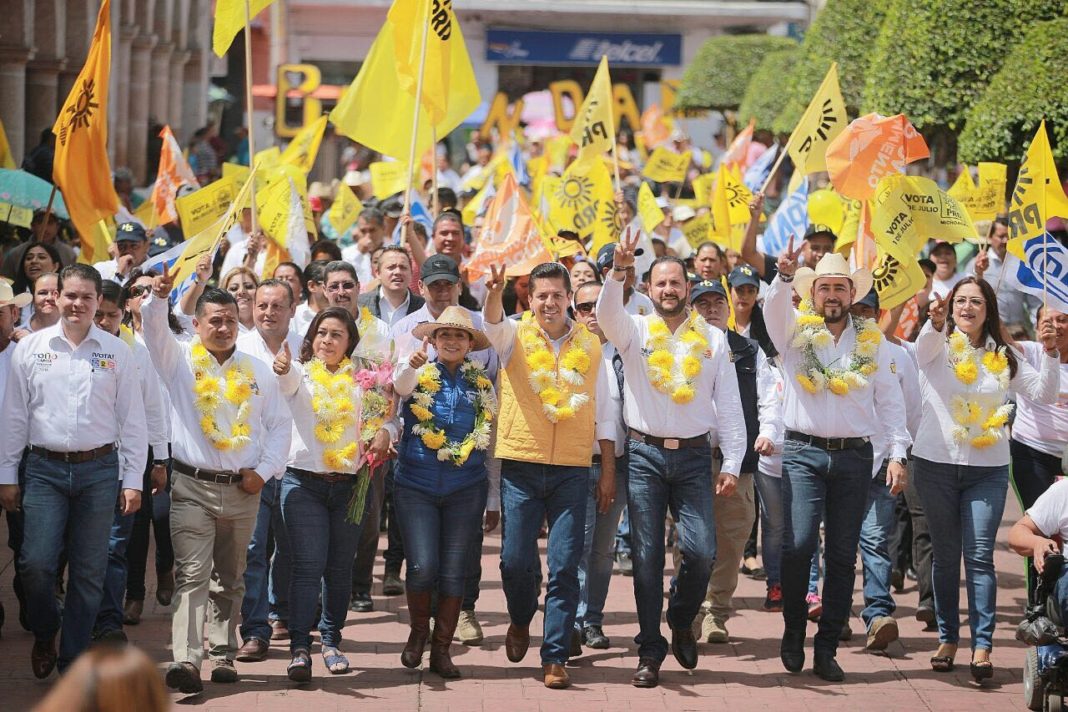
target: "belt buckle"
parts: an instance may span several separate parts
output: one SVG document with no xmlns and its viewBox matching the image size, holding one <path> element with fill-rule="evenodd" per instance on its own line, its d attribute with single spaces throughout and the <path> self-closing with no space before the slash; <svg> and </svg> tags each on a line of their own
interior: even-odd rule
<svg viewBox="0 0 1068 712">
<path fill-rule="evenodd" d="M 680 446 L 680 440 L 676 438 L 667 438 L 663 439 L 663 449 L 674 450 L 678 450 Z"/>
<path fill-rule="evenodd" d="M 828 441 L 828 449 L 831 450 L 840 451 L 845 449 L 845 444 L 846 438 L 838 438 L 833 441 Z M 832 448 L 831 443 L 836 441 L 837 445 Z"/>
<path fill-rule="evenodd" d="M 70 458 L 71 454 L 69 451 L 65 451 L 64 453 L 63 451 L 63 460 L 65 464 L 71 464 L 71 460 Z"/>
</svg>

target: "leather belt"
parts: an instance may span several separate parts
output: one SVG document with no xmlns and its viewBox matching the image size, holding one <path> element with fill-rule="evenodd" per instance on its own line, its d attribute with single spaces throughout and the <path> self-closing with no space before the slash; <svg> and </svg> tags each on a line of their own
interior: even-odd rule
<svg viewBox="0 0 1068 712">
<path fill-rule="evenodd" d="M 629 431 L 629 437 L 639 442 L 664 449 L 671 450 L 690 448 L 704 447 L 709 445 L 708 435 L 703 435 L 687 438 L 665 438 L 652 436 L 630 428 Z"/>
<path fill-rule="evenodd" d="M 306 477 L 316 479 L 330 483 L 338 483 L 352 480 L 356 475 L 348 473 L 322 473 L 300 469 L 299 468 L 289 467 L 289 471 L 300 477 Z"/>
<path fill-rule="evenodd" d="M 40 455 L 51 460 L 61 461 L 70 464 L 79 464 L 98 459 L 109 454 L 115 450 L 115 444 L 108 444 L 91 450 L 76 452 L 60 452 L 49 450 L 45 448 L 31 445 L 29 449 L 32 453 Z"/>
<path fill-rule="evenodd" d="M 826 451 L 837 451 L 860 448 L 870 442 L 870 438 L 864 437 L 826 438 L 812 436 L 798 431 L 788 430 L 785 433 L 785 438 L 805 443 Z"/>
<path fill-rule="evenodd" d="M 600 454 L 594 454 L 592 457 L 592 464 L 597 465 L 601 464 L 602 460 L 602 458 Z"/>
<path fill-rule="evenodd" d="M 216 484 L 225 484 L 229 485 L 238 483 L 243 479 L 239 473 L 218 471 L 193 467 L 178 460 L 172 460 L 172 470 L 196 479 Z"/>
</svg>

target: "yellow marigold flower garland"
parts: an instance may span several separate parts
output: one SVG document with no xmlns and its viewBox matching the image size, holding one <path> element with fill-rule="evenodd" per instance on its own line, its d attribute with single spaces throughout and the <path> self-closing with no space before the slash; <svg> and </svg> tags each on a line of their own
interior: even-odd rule
<svg viewBox="0 0 1068 712">
<path fill-rule="evenodd" d="M 961 444 L 967 443 L 976 448 L 986 448 L 992 446 L 1004 437 L 1004 428 L 1015 407 L 1011 403 L 995 406 L 988 405 L 991 399 L 1004 400 L 997 394 L 977 394 L 971 396 L 955 395 L 950 408 L 952 417 L 957 424 L 953 432 L 954 439 Z M 976 383 L 984 370 L 997 380 L 999 392 L 1003 393 L 1008 390 L 1010 375 L 1005 347 L 990 351 L 982 351 L 972 345 L 969 339 L 963 332 L 956 330 L 947 339 L 947 361 L 958 381 L 967 387 Z"/>
<path fill-rule="evenodd" d="M 306 368 L 310 384 L 312 405 L 316 418 L 314 431 L 316 439 L 325 445 L 333 445 L 339 442 L 356 423 L 357 416 L 353 400 L 356 390 L 353 378 L 354 366 L 349 358 L 343 360 L 333 374 L 320 359 L 316 358 L 308 363 Z M 354 440 L 341 447 L 323 448 L 323 464 L 332 472 L 349 472 L 354 470 L 359 448 Z"/>
<path fill-rule="evenodd" d="M 833 345 L 833 336 L 827 328 L 823 317 L 813 313 L 811 304 L 803 299 L 795 325 L 795 331 L 792 346 L 802 350 L 804 361 L 795 378 L 799 385 L 808 393 L 814 395 L 826 389 L 837 396 L 847 395 L 851 390 L 864 388 L 869 384 L 868 380 L 878 369 L 876 358 L 882 334 L 873 320 L 850 316 L 856 333 L 856 343 L 849 357 L 849 365 L 846 369 L 822 365 L 815 350 Z"/>
<path fill-rule="evenodd" d="M 680 334 L 674 335 L 660 316 L 649 317 L 649 336 L 643 349 L 646 359 L 646 371 L 651 383 L 657 390 L 670 396 L 676 404 L 685 404 L 691 402 L 695 395 L 695 383 L 704 366 L 700 355 L 709 349 L 709 326 L 696 311 L 692 311 Z"/>
<path fill-rule="evenodd" d="M 528 381 L 533 392 L 541 400 L 544 414 L 550 422 L 555 423 L 572 418 L 590 400 L 588 395 L 576 392 L 575 389 L 582 386 L 591 367 L 590 353 L 595 345 L 594 337 L 584 325 L 576 324 L 574 335 L 569 346 L 557 358 L 545 336 L 528 311 L 518 325 L 518 338 L 523 350 L 529 374 Z"/>
<path fill-rule="evenodd" d="M 466 359 L 460 367 L 461 377 L 477 391 L 475 402 L 476 418 L 474 428 L 463 440 L 453 441 L 448 439 L 442 427 L 438 426 L 431 410 L 434 396 L 441 388 L 441 374 L 435 361 L 420 367 L 417 386 L 409 403 L 409 409 L 419 422 L 413 428 L 413 434 L 418 435 L 427 448 L 436 451 L 438 460 L 443 462 L 450 461 L 458 467 L 466 463 L 473 451 L 487 449 L 490 443 L 491 423 L 497 411 L 496 394 L 483 366 Z"/>
<path fill-rule="evenodd" d="M 191 360 L 194 378 L 194 405 L 200 416 L 200 426 L 206 438 L 217 449 L 223 451 L 234 451 L 242 449 L 250 442 L 251 428 L 248 422 L 251 409 L 250 402 L 255 376 L 243 357 L 237 357 L 221 377 L 216 372 L 221 368 L 197 337 L 191 346 Z M 224 434 L 216 418 L 216 411 L 228 405 L 237 409 L 231 422 L 229 435 Z"/>
<path fill-rule="evenodd" d="M 1008 403 L 995 407 L 986 407 L 974 398 L 958 395 L 953 398 L 950 409 L 952 417 L 957 424 L 953 431 L 954 440 L 961 444 L 969 444 L 973 447 L 982 449 L 996 444 L 1004 435 L 1004 429 L 1014 409 L 1013 404 Z"/>
</svg>

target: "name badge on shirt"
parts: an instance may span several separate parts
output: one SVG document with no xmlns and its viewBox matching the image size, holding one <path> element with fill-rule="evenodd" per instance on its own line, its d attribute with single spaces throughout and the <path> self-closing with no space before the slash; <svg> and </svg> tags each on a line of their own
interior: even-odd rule
<svg viewBox="0 0 1068 712">
<path fill-rule="evenodd" d="M 53 364 L 58 358 L 58 354 L 54 352 L 40 352 L 32 355 L 34 360 L 33 365 L 33 372 L 46 372 L 50 370 Z"/>
<path fill-rule="evenodd" d="M 891 359 L 890 364 L 890 371 L 891 373 L 896 375 L 896 361 Z"/>
<path fill-rule="evenodd" d="M 103 371 L 113 372 L 117 365 L 114 354 L 93 352 L 91 356 L 91 364 L 94 372 Z"/>
</svg>

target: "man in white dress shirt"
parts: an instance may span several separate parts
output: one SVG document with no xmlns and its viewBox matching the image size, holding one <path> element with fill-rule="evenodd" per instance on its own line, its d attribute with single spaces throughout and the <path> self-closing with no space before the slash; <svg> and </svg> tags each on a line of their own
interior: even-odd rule
<svg viewBox="0 0 1068 712">
<path fill-rule="evenodd" d="M 778 276 L 771 283 L 764 306 L 769 336 L 780 355 L 785 377 L 783 416 L 785 435 L 782 476 L 784 523 L 782 574 L 784 632 L 779 656 L 788 672 L 799 672 L 804 667 L 807 606 L 805 601 L 811 558 L 818 545 L 820 520 L 825 521 L 825 570 L 823 609 L 814 643 L 814 673 L 828 681 L 841 681 L 845 676 L 835 658 L 840 635 L 851 607 L 856 554 L 873 471 L 873 437 L 883 433 L 890 443 L 887 477 L 892 495 L 905 489 L 905 455 L 910 442 L 901 390 L 891 368 L 891 354 L 880 336 L 866 373 L 859 352 L 870 347 L 858 341 L 858 328 L 848 312 L 858 294 L 868 294 L 874 279 L 866 268 L 851 272 L 842 255 L 828 252 L 814 268 L 797 268 L 801 249 L 794 250 L 792 239 L 777 263 Z M 811 302 L 815 315 L 824 318 L 825 330 L 808 345 L 794 345 L 803 338 L 792 302 L 792 290 Z"/>
<path fill-rule="evenodd" d="M 711 431 L 717 431 L 723 458 L 714 493 L 729 496 L 736 488 L 745 449 L 745 424 L 739 400 L 738 384 L 725 336 L 687 308 L 690 287 L 684 262 L 676 257 L 657 258 L 650 270 L 650 291 L 656 314 L 635 316 L 626 313 L 623 302 L 624 285 L 639 238 L 628 229 L 615 249 L 612 272 L 598 299 L 597 314 L 601 329 L 620 354 L 624 368 L 623 415 L 628 428 L 628 499 L 636 601 L 639 623 L 639 663 L 631 683 L 640 688 L 659 685 L 659 670 L 669 646 L 660 631 L 665 547 L 663 524 L 670 509 L 676 522 L 681 562 L 668 604 L 667 621 L 672 632 L 671 651 L 680 665 L 689 670 L 697 666 L 697 644 L 691 627 L 706 593 L 716 550 L 713 504 Z M 671 355 L 670 380 L 660 385 L 650 381 L 651 356 L 666 351 Z M 651 332 L 666 327 L 667 345 L 653 347 Z"/>
<path fill-rule="evenodd" d="M 281 475 L 287 462 L 292 423 L 278 390 L 277 380 L 270 367 L 236 349 L 238 326 L 236 301 L 228 292 L 210 287 L 198 299 L 192 324 L 197 336 L 191 343 L 179 343 L 167 326 L 167 300 L 174 282 L 166 270 L 153 284 L 153 295 L 142 304 L 143 334 L 158 373 L 170 375 L 163 379 L 173 405 L 173 470 L 171 526 L 176 562 L 176 608 L 172 625 L 172 663 L 165 676 L 168 686 L 187 694 L 203 690 L 199 670 L 204 658 L 204 625 L 207 618 L 212 681 L 221 683 L 237 681 L 233 659 L 237 646 L 235 620 L 243 597 L 246 550 L 256 523 L 260 491 L 266 482 Z M 240 405 L 226 396 L 229 391 L 248 389 L 248 397 L 235 396 Z M 215 384 L 215 393 L 206 390 Z"/>
<path fill-rule="evenodd" d="M 249 543 L 244 576 L 245 592 L 241 607 L 241 624 L 239 630 L 243 643 L 235 656 L 239 662 L 257 662 L 265 660 L 271 638 L 284 639 L 287 635 L 289 575 L 291 567 L 290 550 L 281 511 L 281 475 L 266 482 L 260 493 L 260 501 L 255 530 Z M 257 287 L 253 303 L 253 319 L 255 328 L 241 335 L 237 341 L 237 349 L 272 367 L 277 354 L 288 346 L 290 354 L 300 354 L 302 339 L 289 328 L 295 307 L 295 300 L 289 283 L 269 278 Z M 274 555 L 269 559 L 267 554 L 273 540 Z"/>
<path fill-rule="evenodd" d="M 35 640 L 30 662 L 36 677 L 46 678 L 56 664 L 55 636 L 63 625 L 58 661 L 61 672 L 87 647 L 103 593 L 110 531 L 117 497 L 121 497 L 123 513 L 130 514 L 139 508 L 148 441 L 137 366 L 128 345 L 93 324 L 102 289 L 100 274 L 90 266 L 75 264 L 60 271 L 57 304 L 61 313 L 60 323 L 21 339 L 12 355 L 0 418 L 6 434 L 0 443 L 0 503 L 9 513 L 21 504 L 25 526 L 19 565 L 27 600 L 27 615 Z M 62 551 L 67 553 L 69 582 L 62 618 L 53 592 Z M 25 448 L 29 448 L 22 490 L 18 478 L 19 464 Z"/>
</svg>

